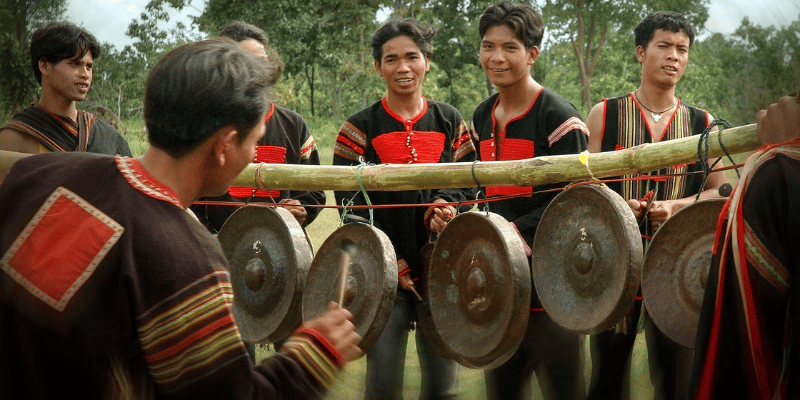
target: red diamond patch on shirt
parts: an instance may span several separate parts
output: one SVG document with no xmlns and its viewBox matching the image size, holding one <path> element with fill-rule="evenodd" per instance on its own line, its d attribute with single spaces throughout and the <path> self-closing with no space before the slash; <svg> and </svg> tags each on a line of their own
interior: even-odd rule
<svg viewBox="0 0 800 400">
<path fill-rule="evenodd" d="M 89 278 L 111 248 L 118 241 L 124 230 L 122 226 L 76 194 L 60 186 L 52 193 L 25 228 L 15 240 L 0 261 L 0 268 L 36 297 L 59 311 L 63 311 L 71 298 Z"/>
</svg>

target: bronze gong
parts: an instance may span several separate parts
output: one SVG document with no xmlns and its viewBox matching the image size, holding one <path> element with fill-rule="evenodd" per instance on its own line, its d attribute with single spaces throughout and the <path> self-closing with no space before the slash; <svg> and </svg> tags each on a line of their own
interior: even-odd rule
<svg viewBox="0 0 800 400">
<path fill-rule="evenodd" d="M 466 365 L 464 361 L 460 359 L 457 354 L 450 352 L 448 347 L 442 342 L 440 336 L 436 333 L 431 316 L 430 305 L 429 299 L 427 298 L 426 279 L 421 279 L 414 284 L 420 296 L 424 296 L 421 300 L 417 301 L 415 309 L 417 316 L 417 333 L 425 336 L 431 346 L 438 355 L 442 357 L 455 360 L 461 364 Z M 422 276 L 426 278 L 430 267 L 431 257 L 435 247 L 435 241 L 429 241 L 420 251 L 420 264 L 422 267 Z"/>
<path fill-rule="evenodd" d="M 661 225 L 653 237 L 645 256 L 642 280 L 642 295 L 648 313 L 659 330 L 675 342 L 689 348 L 694 348 L 695 338 L 712 256 L 712 248 L 714 244 L 717 220 L 726 200 L 721 198 L 697 201 L 677 212 Z"/>
<path fill-rule="evenodd" d="M 217 236 L 227 257 L 233 290 L 232 312 L 243 340 L 250 343 L 265 343 L 274 342 L 287 338 L 302 323 L 301 302 L 306 277 L 313 258 L 311 247 L 303 229 L 289 211 L 282 208 L 255 206 L 244 206 L 235 211 L 226 221 Z"/>
<path fill-rule="evenodd" d="M 449 222 L 439 235 L 434 248 L 426 277 L 427 283 L 424 298 L 428 298 L 433 330 L 440 338 L 432 341 L 432 345 L 442 345 L 446 347 L 436 352 L 446 355 L 451 354 L 455 360 L 465 366 L 473 368 L 494 368 L 507 361 L 516 350 L 524 337 L 528 319 L 531 290 L 530 271 L 522 240 L 510 223 L 497 214 L 484 212 L 466 212 L 458 215 Z"/>
<path fill-rule="evenodd" d="M 357 222 L 343 225 L 331 234 L 320 247 L 312 262 L 307 278 L 302 305 L 303 320 L 313 319 L 326 311 L 330 302 L 338 302 L 342 275 L 343 246 L 351 246 L 355 247 L 347 258 L 349 262 L 345 292 L 342 306 L 352 313 L 356 332 L 363 337 L 359 345 L 364 354 L 377 341 L 390 316 L 397 291 L 398 280 L 396 254 L 388 237 L 380 230 L 368 224 Z"/>
<path fill-rule="evenodd" d="M 538 226 L 532 251 L 532 272 L 535 288 L 543 307 L 551 318 L 564 329 L 581 334 L 594 334 L 609 329 L 621 319 L 632 307 L 640 283 L 643 254 L 642 241 L 634 214 L 623 198 L 618 194 L 605 186 L 590 184 L 569 188 L 558 194 L 547 207 Z"/>
</svg>

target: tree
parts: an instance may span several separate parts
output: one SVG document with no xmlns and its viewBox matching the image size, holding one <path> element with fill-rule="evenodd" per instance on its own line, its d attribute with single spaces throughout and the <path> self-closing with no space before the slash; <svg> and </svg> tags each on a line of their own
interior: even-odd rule
<svg viewBox="0 0 800 400">
<path fill-rule="evenodd" d="M 27 102 L 33 98 L 38 91 L 38 86 L 32 74 L 29 53 L 30 37 L 33 32 L 49 21 L 61 19 L 66 9 L 66 0 L 4 0 L 0 8 L 0 59 L 4 60 L 0 65 L 0 85 L 3 89 L 0 99 L 0 105 L 13 113 L 25 107 Z"/>
</svg>

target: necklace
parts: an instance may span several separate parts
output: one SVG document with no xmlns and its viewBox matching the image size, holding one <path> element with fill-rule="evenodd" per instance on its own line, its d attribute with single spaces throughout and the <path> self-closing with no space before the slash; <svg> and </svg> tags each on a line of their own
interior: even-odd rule
<svg viewBox="0 0 800 400">
<path fill-rule="evenodd" d="M 675 103 L 673 103 L 670 107 L 665 110 L 661 112 L 656 112 L 652 110 L 651 110 L 644 105 L 638 97 L 637 91 L 634 91 L 634 95 L 638 103 L 646 110 L 650 112 L 653 119 L 657 124 L 663 115 L 663 114 L 672 109 L 675 105 Z"/>
</svg>

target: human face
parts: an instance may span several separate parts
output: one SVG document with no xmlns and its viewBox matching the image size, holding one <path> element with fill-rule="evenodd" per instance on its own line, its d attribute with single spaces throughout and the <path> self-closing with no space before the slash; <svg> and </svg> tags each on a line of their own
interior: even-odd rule
<svg viewBox="0 0 800 400">
<path fill-rule="evenodd" d="M 509 87 L 530 78 L 530 69 L 538 56 L 539 50 L 535 45 L 526 51 L 524 42 L 517 38 L 512 29 L 505 24 L 498 24 L 489 28 L 482 38 L 480 46 L 480 63 L 490 81 L 498 87 Z"/>
<path fill-rule="evenodd" d="M 381 61 L 374 61 L 376 72 L 386 81 L 389 96 L 421 96 L 424 77 L 430 66 L 430 60 L 426 58 L 413 39 L 405 34 L 391 39 L 383 44 Z"/>
<path fill-rule="evenodd" d="M 46 86 L 56 95 L 68 101 L 80 101 L 84 100 L 90 88 L 93 77 L 93 58 L 90 51 L 81 58 L 64 59 L 55 64 L 47 62 L 40 61 L 40 67 L 42 70 L 42 86 Z"/>
<path fill-rule="evenodd" d="M 684 31 L 672 32 L 667 30 L 657 29 L 645 50 L 641 45 L 637 47 L 637 58 L 642 66 L 642 81 L 646 80 L 656 84 L 674 87 L 680 80 L 685 70 L 688 60 L 690 45 L 690 40 Z"/>
<path fill-rule="evenodd" d="M 248 38 L 238 43 L 240 46 L 257 57 L 266 61 L 268 60 L 268 56 L 266 52 L 265 46 L 260 42 L 252 38 Z"/>
</svg>

